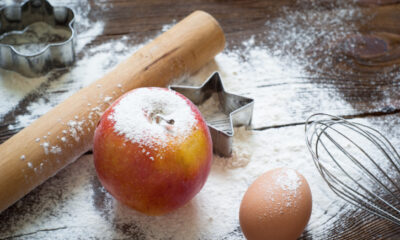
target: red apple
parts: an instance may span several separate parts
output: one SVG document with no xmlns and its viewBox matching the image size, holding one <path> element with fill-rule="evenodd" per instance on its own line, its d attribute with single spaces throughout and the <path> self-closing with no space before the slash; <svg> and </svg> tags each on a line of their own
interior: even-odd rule
<svg viewBox="0 0 400 240">
<path fill-rule="evenodd" d="M 194 197 L 202 188 L 209 174 L 212 160 L 212 140 L 206 123 L 200 112 L 192 102 L 182 95 L 174 91 L 162 88 L 140 88 L 129 92 L 121 97 L 107 109 L 101 118 L 95 132 L 93 150 L 95 167 L 101 183 L 117 200 L 136 210 L 149 215 L 160 215 L 169 212 L 182 206 Z"/>
</svg>

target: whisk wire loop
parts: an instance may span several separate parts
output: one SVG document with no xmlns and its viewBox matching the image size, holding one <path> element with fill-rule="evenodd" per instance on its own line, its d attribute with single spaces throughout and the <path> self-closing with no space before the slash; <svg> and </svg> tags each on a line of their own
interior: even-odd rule
<svg viewBox="0 0 400 240">
<path fill-rule="evenodd" d="M 354 155 L 347 151 L 336 141 L 328 134 L 325 131 L 324 133 L 340 151 L 348 157 L 354 162 L 356 166 L 360 168 L 366 172 L 368 176 L 374 180 L 390 194 L 393 196 L 391 197 L 396 197 L 392 192 L 392 191 L 387 188 L 385 184 L 384 184 L 377 178 L 375 174 L 372 173 L 361 163 L 357 159 Z M 371 163 L 375 165 L 378 169 L 378 170 L 382 172 L 393 185 L 400 191 L 400 189 L 385 172 L 373 159 L 366 151 L 365 152 L 361 146 L 342 133 L 337 130 L 332 128 L 335 132 L 339 134 L 347 140 L 349 141 L 369 159 Z M 378 146 L 382 152 L 386 154 L 383 149 L 379 144 L 367 134 L 364 134 L 358 127 L 353 124 L 351 126 L 356 128 L 351 130 L 353 130 L 367 138 L 372 142 Z M 354 182 L 361 187 L 362 187 L 359 183 L 352 178 L 351 178 Z M 345 122 L 344 121 L 343 126 L 348 127 L 350 127 L 346 125 L 349 124 Z M 335 164 L 339 165 L 339 163 L 335 160 Z"/>
<path fill-rule="evenodd" d="M 361 188 L 367 193 L 375 197 L 385 203 L 394 208 L 392 205 L 378 195 L 377 195 L 370 191 L 362 185 L 347 172 L 338 161 L 334 158 L 329 150 L 323 142 L 320 136 L 323 134 L 330 140 L 346 155 L 359 167 L 365 170 L 368 174 L 370 176 L 380 184 L 383 187 L 394 197 L 395 197 L 393 193 L 382 183 L 355 158 L 341 147 L 342 146 L 336 142 L 325 130 L 329 127 L 335 123 L 329 125 L 321 124 L 325 127 L 324 130 L 319 132 L 316 145 L 320 142 L 320 144 L 336 165 L 338 168 L 342 170 L 344 174 L 346 174 L 349 179 Z M 329 173 L 329 177 L 334 181 L 342 185 L 345 189 L 347 193 L 347 197 L 350 199 L 349 194 L 354 201 L 355 194 L 362 198 L 363 201 L 369 198 L 358 192 L 354 194 L 349 193 L 348 190 L 351 189 L 349 186 L 341 181 L 333 175 Z M 361 147 L 339 132 L 339 134 L 345 137 L 359 148 Z M 316 152 L 317 156 L 319 156 L 317 147 Z M 336 193 L 340 190 L 336 188 Z M 331 129 L 335 131 L 337 129 Z M 395 208 L 395 210 L 399 210 Z M 331 185 L 332 188 L 332 184 Z"/>
<path fill-rule="evenodd" d="M 335 194 L 352 204 L 378 216 L 400 225 L 400 188 L 399 184 L 400 178 L 400 156 L 390 141 L 379 131 L 363 124 L 348 121 L 342 118 L 327 114 L 319 113 L 313 115 L 308 118 L 305 125 L 306 139 L 306 144 L 312 156 L 315 166 L 325 181 Z"/>
</svg>

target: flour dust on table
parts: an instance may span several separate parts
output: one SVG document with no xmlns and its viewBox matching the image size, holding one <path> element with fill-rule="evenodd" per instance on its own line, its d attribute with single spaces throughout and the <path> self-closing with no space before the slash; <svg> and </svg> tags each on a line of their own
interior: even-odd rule
<svg viewBox="0 0 400 240">
<path fill-rule="evenodd" d="M 250 37 L 239 46 L 231 46 L 193 76 L 177 79 L 175 83 L 198 86 L 215 71 L 219 71 L 227 91 L 255 99 L 252 130 L 237 127 L 233 141 L 233 155 L 230 159 L 215 156 L 210 175 L 204 187 L 198 195 L 185 206 L 165 216 L 149 217 L 129 209 L 115 201 L 104 189 L 97 179 L 91 155 L 85 155 L 0 215 L 0 238 L 17 236 L 21 239 L 33 239 L 54 238 L 73 239 L 90 237 L 101 239 L 123 238 L 150 239 L 243 239 L 239 224 L 239 208 L 242 197 L 249 185 L 264 172 L 277 167 L 289 167 L 298 171 L 308 180 L 313 196 L 313 210 L 308 228 L 316 229 L 313 236 L 323 238 L 323 232 L 340 219 L 340 215 L 353 209 L 334 195 L 317 172 L 304 142 L 304 125 L 278 128 L 286 124 L 301 124 L 312 113 L 330 109 L 330 114 L 351 114 L 356 111 L 333 88 L 320 88 L 309 81 L 315 76 L 311 70 L 319 69 L 317 65 L 307 65 L 307 53 L 302 47 L 310 47 L 322 38 L 326 41 L 341 37 L 326 31 L 321 34 L 321 29 L 305 24 L 315 18 L 324 26 L 334 24 L 342 29 L 340 35 L 355 31 L 348 21 L 359 14 L 356 8 L 338 8 L 338 14 L 333 18 L 326 18 L 317 8 L 313 14 L 305 16 L 300 12 L 293 12 L 283 19 L 273 19 L 266 23 L 264 37 L 275 44 L 266 44 L 257 40 L 259 36 Z M 78 4 L 77 14 L 78 34 L 78 61 L 67 73 L 54 72 L 38 79 L 23 79 L 15 73 L 1 71 L 0 104 L 5 100 L 9 103 L 0 105 L 0 120 L 9 117 L 15 107 L 29 96 L 33 99 L 26 105 L 25 112 L 16 116 L 16 124 L 8 127 L 14 129 L 23 128 L 75 92 L 100 77 L 142 45 L 126 37 L 95 46 L 87 45 L 103 31 L 104 24 L 87 20 L 90 8 L 86 1 Z M 17 161 L 28 161 L 29 155 L 25 154 Z M 387 123 L 395 123 L 397 119 L 387 119 Z M 291 44 L 296 47 L 294 52 L 289 52 Z M 105 5 L 99 8 L 106 9 L 113 6 Z M 171 25 L 165 25 L 163 31 L 167 30 Z M 41 135 L 38 142 L 45 141 Z M 73 129 L 65 134 L 74 134 Z M 77 119 L 78 122 L 91 119 Z M 299 20 L 304 24 L 296 25 Z M 299 36 L 303 38 L 297 43 Z"/>
<path fill-rule="evenodd" d="M 36 232 L 28 237 L 38 239 L 48 234 L 37 230 L 46 228 L 55 230 L 52 236 L 61 235 L 73 231 L 70 235 L 76 237 L 92 236 L 102 238 L 118 238 L 137 235 L 147 239 L 231 239 L 244 238 L 239 228 L 238 211 L 242 197 L 248 186 L 262 173 L 273 168 L 288 166 L 297 170 L 305 176 L 311 187 L 314 199 L 314 210 L 310 224 L 314 224 L 322 218 L 333 218 L 342 207 L 324 185 L 323 181 L 316 173 L 303 141 L 303 126 L 282 129 L 272 129 L 268 131 L 253 131 L 242 128 L 235 129 L 233 158 L 222 158 L 215 156 L 210 176 L 203 189 L 189 204 L 168 215 L 159 217 L 148 217 L 131 210 L 115 201 L 98 183 L 91 161 L 91 157 L 87 156 L 77 162 L 62 173 L 44 184 L 39 190 L 40 194 L 38 201 L 44 205 L 33 204 L 32 209 L 29 213 L 14 216 L 13 224 L 7 232 L 3 233 L 2 237 L 13 235 Z M 306 73 L 299 67 L 288 68 L 286 63 L 277 57 L 271 56 L 267 48 L 260 47 L 251 39 L 244 43 L 245 51 L 227 51 L 217 56 L 214 62 L 210 63 L 192 77 L 180 80 L 186 84 L 199 85 L 214 71 L 219 71 L 228 90 L 256 98 L 256 113 L 254 117 L 254 125 L 259 127 L 266 126 L 275 120 L 289 119 L 292 117 L 289 109 L 275 106 L 284 103 L 302 105 L 301 100 L 293 103 L 293 97 L 296 93 L 296 89 L 290 88 L 285 90 L 285 94 L 266 88 L 265 95 L 254 95 L 254 88 L 257 88 L 257 79 L 261 80 L 261 76 L 268 75 L 273 83 L 278 78 L 291 82 L 295 76 L 301 76 Z M 56 185 L 63 187 L 65 193 L 60 196 L 53 196 Z M 319 102 L 329 102 L 329 99 L 314 99 Z M 24 206 L 26 204 L 17 204 L 16 208 Z M 19 202 L 30 201 L 28 197 Z M 56 215 L 57 221 L 52 220 Z M 67 213 L 59 215 L 59 212 Z"/>
</svg>

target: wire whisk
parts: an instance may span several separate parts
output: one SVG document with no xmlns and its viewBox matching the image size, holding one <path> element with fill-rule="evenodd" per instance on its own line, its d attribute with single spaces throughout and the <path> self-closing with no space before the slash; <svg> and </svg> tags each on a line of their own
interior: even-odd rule
<svg viewBox="0 0 400 240">
<path fill-rule="evenodd" d="M 306 143 L 315 164 L 321 175 L 331 189 L 340 197 L 350 203 L 367 211 L 390 221 L 396 224 L 400 225 L 400 156 L 390 141 L 379 131 L 363 124 L 349 121 L 339 117 L 327 114 L 319 113 L 311 116 L 307 119 L 305 127 Z"/>
</svg>

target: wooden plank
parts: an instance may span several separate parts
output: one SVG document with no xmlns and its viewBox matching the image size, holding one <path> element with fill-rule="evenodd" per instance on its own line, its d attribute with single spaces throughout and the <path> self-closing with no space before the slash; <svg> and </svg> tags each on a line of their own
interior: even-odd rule
<svg viewBox="0 0 400 240">
<path fill-rule="evenodd" d="M 354 34 L 350 34 L 342 39 L 317 39 L 312 48 L 318 49 L 316 56 L 304 56 L 305 52 L 301 52 L 298 56 L 300 60 L 312 63 L 325 61 L 331 64 L 320 66 L 312 66 L 309 70 L 312 76 L 293 76 L 328 93 L 333 90 L 338 91 L 341 96 L 354 109 L 349 109 L 340 105 L 334 106 L 343 110 L 325 108 L 324 111 L 344 115 L 371 113 L 389 113 L 398 111 L 400 98 L 399 81 L 397 74 L 398 55 L 399 51 L 398 42 L 400 28 L 398 24 L 390 24 L 397 21 L 400 11 L 395 5 L 372 6 L 366 5 L 359 9 L 361 16 L 357 15 L 353 17 L 359 29 Z M 98 9 L 94 6 L 89 17 L 94 19 L 100 14 L 106 23 L 105 31 L 93 44 L 100 44 L 128 33 L 139 41 L 154 35 L 164 24 L 180 18 L 195 9 L 203 9 L 212 13 L 221 23 L 227 35 L 228 49 L 243 48 L 242 41 L 247 39 L 251 36 L 255 36 L 259 44 L 265 44 L 273 49 L 282 48 L 292 55 L 298 54 L 297 49 L 283 44 L 278 39 L 284 37 L 285 32 L 278 28 L 266 29 L 265 22 L 280 18 L 285 18 L 285 14 L 292 14 L 296 11 L 313 14 L 313 12 L 322 10 L 327 17 L 333 17 L 343 8 L 358 9 L 358 6 L 347 5 L 326 2 L 309 4 L 305 3 L 300 4 L 293 1 L 229 1 L 222 3 L 211 1 L 179 1 L 171 7 L 167 1 L 144 1 L 140 2 L 124 1 L 110 1 L 113 7 L 106 10 Z M 16 132 L 16 130 L 8 130 L 7 126 L 15 123 L 16 117 L 25 112 L 26 104 L 32 100 L 28 97 L 14 111 L 9 113 L 2 121 L 0 125 L 1 142 Z M 269 127 L 276 125 L 285 125 L 303 121 L 308 114 L 320 110 L 312 106 L 308 106 L 303 109 L 291 112 L 290 117 L 282 122 L 272 122 L 268 121 L 263 125 L 256 126 L 256 128 Z M 295 87 L 298 94 L 309 98 L 316 94 L 312 88 L 296 86 L 296 83 L 289 82 L 287 88 Z M 265 78 L 265 91 L 280 91 L 278 86 L 268 86 L 269 80 Z M 348 45 L 359 43 L 363 48 L 349 48 Z M 331 26 L 319 26 L 326 31 L 330 30 L 335 31 Z M 46 92 L 44 85 L 38 92 Z M 340 59 L 346 56 L 345 61 L 334 61 Z M 309 22 L 298 22 L 304 25 Z M 267 38 L 273 35 L 276 39 Z M 286 11 L 281 11 L 284 6 Z M 307 26 L 301 26 L 302 30 Z"/>
<path fill-rule="evenodd" d="M 356 4 L 339 1 L 312 1 L 308 2 L 291 0 L 277 1 L 252 1 L 248 0 L 230 1 L 199 0 L 193 1 L 166 1 L 162 0 L 140 1 L 114 0 L 109 2 L 113 8 L 103 10 L 91 2 L 93 11 L 89 15 L 89 19 L 102 19 L 106 24 L 104 33 L 86 47 L 95 46 L 126 35 L 138 42 L 154 37 L 164 25 L 181 18 L 196 9 L 201 9 L 209 12 L 219 20 L 226 33 L 229 50 L 237 49 L 244 50 L 243 42 L 253 36 L 257 44 L 264 45 L 272 51 L 280 49 L 294 60 L 310 64 L 307 74 L 293 76 L 291 81 L 284 82 L 266 77 L 262 81 L 250 84 L 248 89 L 236 90 L 240 94 L 245 94 L 251 90 L 265 96 L 257 96 L 257 102 L 269 101 L 269 94 L 291 88 L 297 99 L 302 102 L 302 107 L 290 109 L 291 99 L 284 99 L 278 104 L 288 106 L 288 115 L 282 119 L 265 119 L 253 127 L 258 130 L 267 132 L 275 128 L 291 129 L 293 125 L 301 125 L 310 113 L 318 111 L 330 112 L 350 118 L 385 119 L 399 115 L 400 107 L 400 76 L 399 71 L 400 51 L 400 3 L 395 0 L 380 1 L 376 0 L 358 0 Z M 399 228 L 370 216 L 363 212 L 344 212 L 340 221 L 327 224 L 323 223 L 318 227 L 308 230 L 304 235 L 304 239 L 370 239 L 372 235 L 385 239 L 391 237 L 395 239 L 400 237 Z M 307 52 L 294 45 L 282 43 L 282 39 L 288 39 L 288 33 L 293 29 L 290 20 L 299 19 L 298 27 L 306 32 L 309 27 L 320 28 L 321 32 L 341 31 L 336 24 L 318 24 L 318 18 L 302 20 L 299 13 L 312 17 L 318 12 L 332 19 L 346 9 L 354 9 L 358 13 L 349 17 L 348 22 L 353 28 L 348 28 L 340 35 L 329 38 L 322 36 L 316 38 L 311 42 L 303 42 Z M 12 236 L 19 230 L 8 230 L 10 219 L 22 222 L 23 211 L 35 216 L 29 206 L 36 207 L 40 206 L 40 193 L 49 190 L 55 201 L 67 196 L 58 190 L 61 181 L 56 177 L 24 198 L 20 206 L 16 205 L 0 215 L 0 232 L 7 233 L 1 237 Z M 23 100 L 13 111 L 8 113 L 0 122 L 0 144 L 21 129 L 8 130 L 8 126 L 16 123 L 16 118 L 26 112 L 28 104 L 37 98 L 47 96 L 45 83 L 38 91 L 40 95 L 32 95 Z M 333 92 L 337 93 L 339 99 L 332 99 L 332 105 L 318 106 L 318 102 Z M 388 127 L 389 131 L 398 131 L 395 125 Z M 61 178 L 66 181 L 71 177 L 64 174 Z M 52 208 L 53 204 L 47 203 L 45 207 Z M 63 227 L 54 231 L 69 230 Z M 282 29 L 277 23 L 286 24 Z M 60 77 L 55 73 L 54 82 Z M 362 217 L 363 223 L 357 222 Z M 268 27 L 265 22 L 273 24 Z"/>
</svg>

